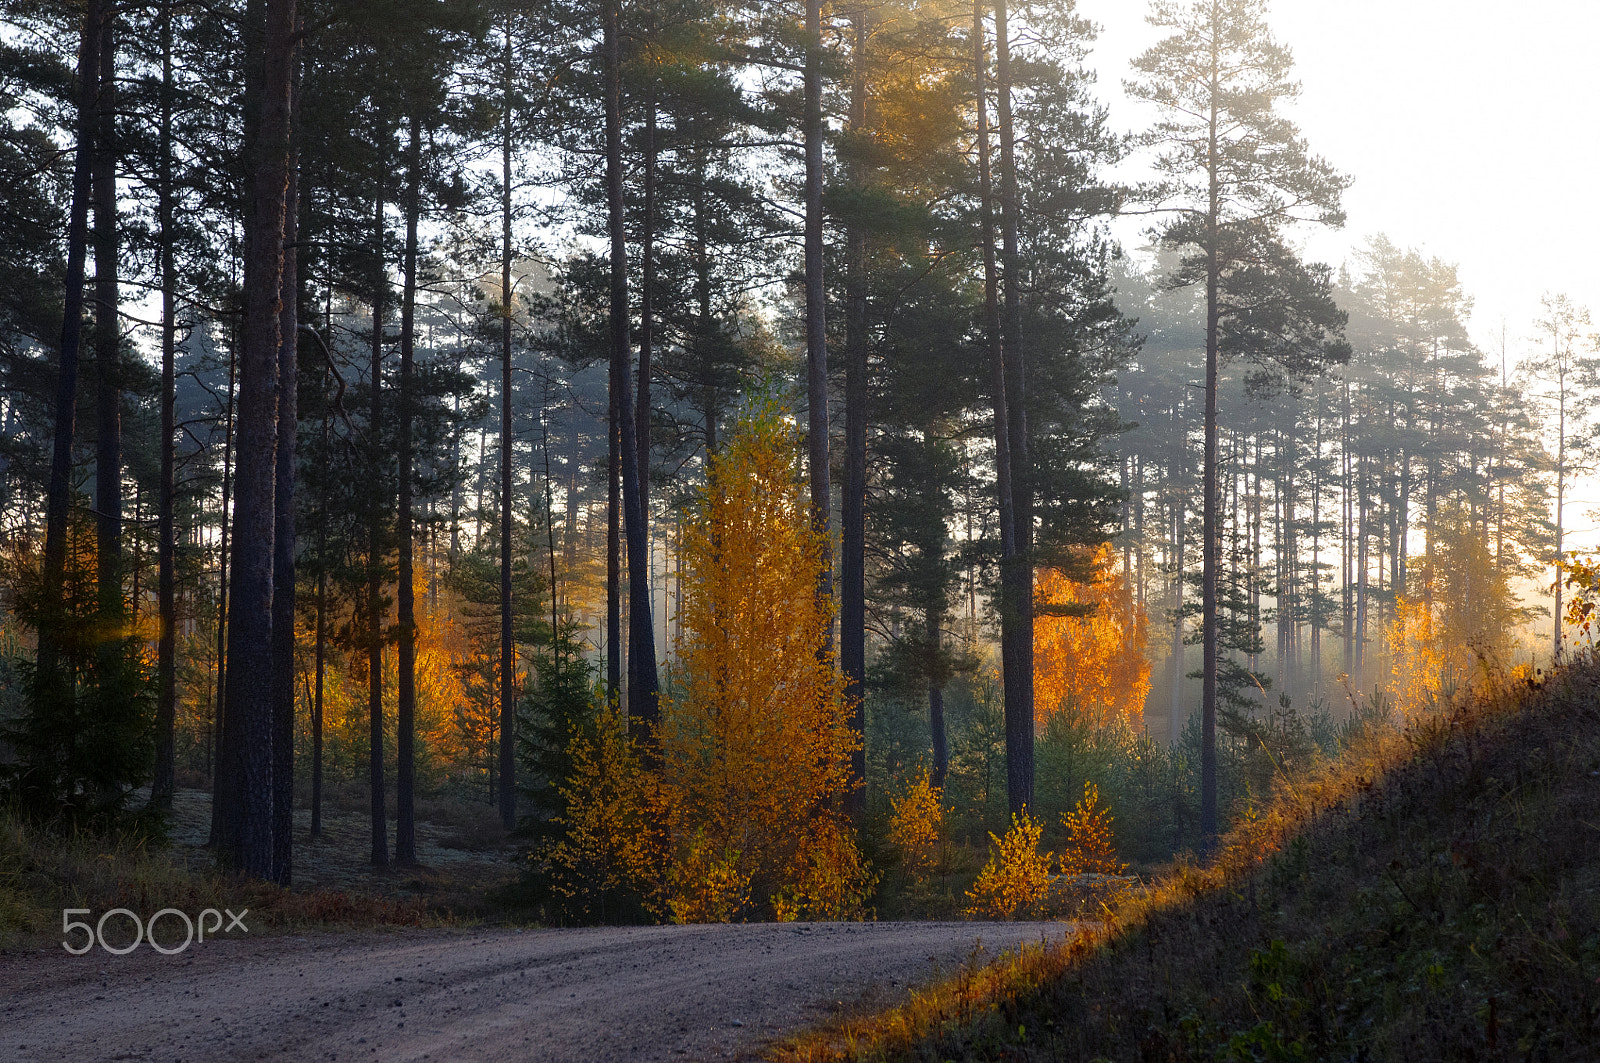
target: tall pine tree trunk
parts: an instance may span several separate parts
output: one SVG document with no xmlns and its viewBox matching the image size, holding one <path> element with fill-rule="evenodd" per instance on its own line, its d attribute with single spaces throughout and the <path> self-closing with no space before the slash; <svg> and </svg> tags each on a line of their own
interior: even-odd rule
<svg viewBox="0 0 1600 1063">
<path fill-rule="evenodd" d="M 997 0 L 995 7 L 997 117 L 1001 149 L 1000 191 L 1005 315 L 1003 338 L 1014 552 L 1011 564 L 1004 567 L 1006 611 L 1016 614 L 1009 633 L 1002 627 L 1002 649 L 1009 806 L 1014 815 L 1033 805 L 1034 780 L 1033 605 L 1031 477 L 1026 410 L 1026 365 L 1022 341 L 1019 201 L 1006 0 Z"/>
<path fill-rule="evenodd" d="M 116 8 L 107 8 L 98 51 L 100 70 L 93 173 L 95 284 L 95 326 L 94 330 L 96 425 L 96 497 L 98 611 L 109 631 L 119 631 L 125 616 L 122 582 L 122 523 L 120 389 L 119 252 L 116 178 L 119 155 L 116 127 L 115 46 Z M 100 645 L 101 660 L 111 662 L 122 652 L 119 638 L 105 638 Z"/>
<path fill-rule="evenodd" d="M 949 765 L 949 755 L 944 707 L 943 674 L 939 673 L 932 678 L 928 690 L 928 706 L 933 763 L 932 785 L 942 790 L 946 782 Z M 934 653 L 939 653 L 942 641 L 944 609 L 942 602 L 929 608 L 926 613 L 926 624 L 930 647 Z"/>
<path fill-rule="evenodd" d="M 1186 518 L 1185 505 L 1189 488 L 1184 482 L 1187 431 L 1181 416 L 1181 406 L 1175 402 L 1173 409 L 1174 438 L 1177 444 L 1170 468 L 1173 484 L 1171 510 L 1174 572 L 1173 583 L 1173 608 L 1171 650 L 1172 668 L 1169 713 L 1169 746 L 1175 748 L 1180 740 L 1187 718 L 1184 704 L 1185 658 L 1184 627 Z"/>
<path fill-rule="evenodd" d="M 324 719 L 324 693 L 326 662 L 327 585 L 325 533 L 321 530 L 319 521 L 318 544 L 318 568 L 315 631 L 315 682 L 311 721 L 312 754 L 311 783 L 310 838 L 319 838 L 322 833 L 323 739 Z"/>
<path fill-rule="evenodd" d="M 1218 31 L 1214 21 L 1211 37 L 1211 76 L 1207 155 L 1208 201 L 1204 224 L 1206 267 L 1206 348 L 1202 491 L 1202 700 L 1200 833 L 1202 852 L 1210 853 L 1218 833 L 1216 726 L 1220 650 L 1218 592 L 1221 557 L 1218 468 L 1218 411 L 1220 292 L 1220 198 L 1219 149 L 1220 65 Z"/>
<path fill-rule="evenodd" d="M 804 317 L 807 375 L 808 427 L 807 437 L 812 526 L 825 545 L 818 580 L 818 596 L 825 601 L 832 597 L 831 496 L 829 443 L 828 374 L 826 335 L 822 192 L 825 175 L 823 161 L 821 0 L 807 0 L 806 9 L 803 90 L 804 197 Z"/>
<path fill-rule="evenodd" d="M 605 103 L 606 176 L 610 246 L 610 306 L 611 380 L 618 386 L 612 401 L 618 424 L 616 443 L 621 459 L 621 482 L 629 572 L 628 717 L 648 738 L 659 721 L 658 683 L 648 569 L 649 551 L 636 425 L 631 392 L 629 314 L 621 139 L 621 45 L 620 14 L 618 0 L 607 0 L 605 7 L 606 82 Z"/>
<path fill-rule="evenodd" d="M 1365 689 L 1366 637 L 1368 622 L 1368 599 L 1370 522 L 1368 462 L 1365 455 L 1357 454 L 1358 477 L 1357 498 L 1358 515 L 1356 528 L 1355 659 L 1354 675 L 1358 689 Z"/>
<path fill-rule="evenodd" d="M 501 125 L 501 252 L 502 318 L 500 324 L 501 383 L 500 434 L 500 511 L 499 604 L 500 612 L 498 810 L 503 828 L 510 831 L 515 825 L 516 803 L 515 772 L 515 649 L 513 640 L 512 543 L 512 489 L 514 442 L 512 419 L 512 338 L 514 301 L 512 275 L 512 165 L 513 109 L 511 88 L 515 70 L 508 13 L 503 48 L 503 93 Z"/>
<path fill-rule="evenodd" d="M 274 762 L 274 700 L 272 630 L 278 361 L 286 195 L 290 152 L 289 122 L 295 0 L 253 0 L 246 11 L 246 52 L 261 58 L 247 65 L 246 128 L 247 232 L 244 287 L 245 325 L 240 371 L 233 573 L 228 636 L 229 679 L 224 724 L 223 770 L 235 779 L 224 823 L 223 854 L 233 866 L 254 876 L 270 877 L 274 870 L 273 766 Z"/>
<path fill-rule="evenodd" d="M 394 853 L 396 863 L 408 867 L 416 864 L 414 804 L 416 673 L 416 632 L 414 575 L 413 490 L 413 417 L 415 397 L 414 339 L 420 202 L 422 121 L 420 115 L 413 113 L 410 120 L 404 212 L 406 227 L 400 333 L 400 380 L 398 406 L 398 501 L 396 537 L 398 554 L 397 599 L 397 830 Z"/>
<path fill-rule="evenodd" d="M 985 332 L 989 352 L 993 396 L 998 514 L 1001 548 L 1001 609 L 1002 672 L 1008 768 L 1014 755 L 1020 765 L 1025 756 L 1016 750 L 1014 723 L 1019 702 L 1015 689 L 1019 684 L 1019 627 L 1024 617 L 1015 600 L 1016 572 L 1019 567 L 1015 505 L 1007 363 L 1009 356 L 1001 323 L 998 268 L 994 243 L 993 185 L 986 87 L 987 65 L 982 1 L 975 0 L 973 11 L 973 54 L 980 190 L 980 246 L 984 262 Z M 1013 815 L 1023 810 L 1027 803 L 1026 787 L 1013 787 L 1008 772 L 1008 798 Z M 1031 754 L 1031 721 L 1026 744 Z M 1031 674 L 1026 678 L 1031 696 Z"/>
<path fill-rule="evenodd" d="M 607 602 L 606 641 L 607 695 L 613 699 L 619 698 L 622 687 L 621 673 L 623 658 L 622 639 L 621 568 L 621 496 L 620 411 L 618 406 L 622 385 L 617 376 L 616 360 L 613 356 L 608 364 L 608 463 L 606 516 Z"/>
<path fill-rule="evenodd" d="M 209 766 L 212 774 L 212 812 L 208 845 L 221 851 L 226 809 L 231 807 L 230 789 L 235 781 L 221 770 L 224 719 L 226 714 L 227 659 L 227 623 L 229 599 L 230 521 L 233 478 L 233 435 L 237 392 L 236 383 L 239 354 L 238 333 L 235 329 L 230 346 L 227 398 L 224 413 L 223 465 L 218 560 L 218 589 L 216 623 L 215 666 L 216 683 L 211 742 L 215 754 Z"/>
<path fill-rule="evenodd" d="M 852 726 L 863 739 L 852 753 L 846 801 L 853 814 L 860 816 L 866 809 L 865 686 L 865 513 L 867 446 L 867 348 L 866 233 L 857 220 L 848 233 L 846 332 L 845 435 L 844 485 L 842 489 L 840 587 L 840 652 L 846 697 L 852 707 Z M 866 52 L 869 34 L 866 4 L 859 5 L 854 12 L 854 65 L 849 124 L 854 135 L 865 135 L 867 100 Z M 860 188 L 866 177 L 859 162 L 851 166 L 851 180 Z M 935 761 L 943 734 L 935 734 Z"/>
<path fill-rule="evenodd" d="M 63 321 L 58 366 L 50 472 L 46 504 L 46 536 L 43 562 L 44 610 L 38 629 L 37 672 L 43 698 L 59 706 L 72 695 L 71 678 L 61 673 L 60 653 L 65 604 L 65 567 L 72 486 L 72 451 L 75 428 L 90 204 L 94 163 L 95 115 L 99 105 L 100 43 L 105 14 L 103 0 L 87 0 L 82 28 L 77 79 L 77 113 L 75 153 L 67 239 L 67 265 L 64 283 Z"/>
<path fill-rule="evenodd" d="M 366 605 L 369 728 L 370 858 L 374 866 L 383 867 L 389 864 L 384 770 L 383 673 L 382 554 L 384 544 L 382 525 L 386 509 L 382 470 L 382 418 L 384 311 L 388 286 L 384 253 L 384 198 L 381 190 L 375 203 L 374 224 L 375 256 L 372 297 L 372 338 L 371 342 L 369 448 L 371 452 L 371 495 L 368 518 L 367 598 Z"/>
<path fill-rule="evenodd" d="M 176 720 L 175 589 L 175 403 L 176 287 L 174 242 L 173 113 L 173 9 L 165 6 L 160 17 L 160 41 L 162 68 L 157 196 L 158 251 L 162 309 L 159 474 L 157 509 L 158 611 L 156 753 L 150 804 L 158 810 L 170 809 L 175 789 L 175 724 Z"/>
<path fill-rule="evenodd" d="M 1351 450 L 1351 408 L 1349 379 L 1341 379 L 1341 523 L 1341 592 L 1343 640 L 1343 673 L 1358 682 L 1355 664 L 1354 599 L 1354 467 Z"/>
<path fill-rule="evenodd" d="M 273 880 L 287 886 L 291 880 L 294 786 L 296 573 L 296 453 L 298 410 L 298 257 L 297 250 L 299 198 L 298 139 L 294 133 L 297 117 L 299 87 L 298 71 L 292 68 L 289 113 L 289 154 L 284 206 L 277 373 L 278 395 L 278 432 L 275 477 L 275 495 L 272 639 L 274 698 L 273 723 L 273 801 L 274 835 Z"/>
<path fill-rule="evenodd" d="M 1311 505 L 1312 561 L 1310 572 L 1311 582 L 1309 613 L 1310 619 L 1310 679 L 1313 696 L 1321 695 L 1322 659 L 1321 632 L 1324 620 L 1322 604 L 1320 555 L 1321 549 L 1321 522 L 1323 422 L 1323 399 L 1326 393 L 1319 389 L 1313 456 Z"/>
<path fill-rule="evenodd" d="M 635 419 L 641 498 L 648 512 L 652 413 L 651 382 L 655 328 L 656 250 L 658 161 L 658 122 L 654 54 L 647 57 L 649 65 L 649 82 L 645 99 L 643 202 L 641 245 L 641 265 L 639 355 Z M 652 3 L 650 32 L 653 39 L 656 28 Z"/>
</svg>

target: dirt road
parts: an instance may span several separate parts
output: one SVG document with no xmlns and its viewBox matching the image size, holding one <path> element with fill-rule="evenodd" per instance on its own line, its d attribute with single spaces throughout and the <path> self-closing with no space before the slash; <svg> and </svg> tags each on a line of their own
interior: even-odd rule
<svg viewBox="0 0 1600 1063">
<path fill-rule="evenodd" d="M 872 923 L 864 924 L 777 924 L 389 934 L 209 941 L 170 958 L 144 946 L 122 958 L 95 951 L 78 958 L 59 951 L 0 958 L 0 1059 L 34 1061 L 151 1060 L 198 1063 L 227 1060 L 524 1061 L 616 1061 L 738 1058 L 787 1031 L 818 1022 L 832 1011 L 891 1002 L 909 987 L 960 966 L 981 942 L 987 957 L 1022 943 L 1061 939 L 1071 928 L 1064 924 Z"/>
</svg>

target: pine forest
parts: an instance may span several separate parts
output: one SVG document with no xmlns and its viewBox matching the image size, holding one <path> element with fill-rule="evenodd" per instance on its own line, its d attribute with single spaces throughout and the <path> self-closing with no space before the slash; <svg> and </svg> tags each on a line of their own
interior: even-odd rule
<svg viewBox="0 0 1600 1063">
<path fill-rule="evenodd" d="M 1590 654 L 1597 571 L 1574 537 L 1600 444 L 1600 338 L 1579 293 L 1554 292 L 1486 344 L 1459 269 L 1404 231 L 1372 232 L 1346 202 L 1356 180 L 1297 126 L 1295 56 L 1263 0 L 1152 0 L 1149 45 L 1122 71 L 1125 116 L 1091 66 L 1099 28 L 1072 0 L 3 0 L 0 24 L 0 807 L 12 838 L 138 838 L 242 889 L 324 890 L 328 859 L 357 867 L 338 889 L 446 918 L 411 882 L 468 848 L 499 870 L 463 911 L 538 925 L 1045 918 L 1085 913 L 1168 866 L 1221 867 L 1285 799 L 1380 732 L 1398 734 L 1488 690 L 1532 690 Z M 1307 250 L 1348 225 L 1349 255 L 1326 263 Z M 7 908 L 6 844 L 0 842 L 0 930 L 29 921 Z M 438 841 L 446 811 L 464 838 Z"/>
</svg>

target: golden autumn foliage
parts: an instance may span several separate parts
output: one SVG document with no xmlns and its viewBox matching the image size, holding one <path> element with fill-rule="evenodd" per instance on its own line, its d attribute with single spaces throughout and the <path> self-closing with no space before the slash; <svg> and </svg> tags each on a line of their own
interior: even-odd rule
<svg viewBox="0 0 1600 1063">
<path fill-rule="evenodd" d="M 1061 816 L 1065 835 L 1065 845 L 1059 857 L 1062 874 L 1089 874 L 1120 875 L 1128 866 L 1118 858 L 1112 827 L 1113 819 L 1110 809 L 1100 804 L 1098 789 L 1094 783 L 1086 782 L 1084 795 L 1072 811 Z"/>
<path fill-rule="evenodd" d="M 873 916 L 868 904 L 880 877 L 870 868 L 857 846 L 849 824 L 840 817 L 827 815 L 813 819 L 797 855 L 797 864 L 791 868 L 790 881 L 778 889 L 772 899 L 775 917 L 780 921 L 794 921 L 801 918 L 825 921 L 862 920 Z"/>
<path fill-rule="evenodd" d="M 1595 642 L 1593 630 L 1597 606 L 1600 602 L 1600 557 L 1587 562 L 1576 552 L 1571 552 L 1560 566 L 1560 575 L 1567 590 L 1571 592 L 1564 615 L 1564 623 L 1591 647 Z"/>
<path fill-rule="evenodd" d="M 673 922 L 678 924 L 730 922 L 744 912 L 749 905 L 751 876 L 740 869 L 740 851 L 727 849 L 715 850 L 702 830 L 686 841 L 668 872 L 666 906 Z"/>
<path fill-rule="evenodd" d="M 736 905 L 703 902 L 685 875 L 699 874 L 733 899 L 747 881 L 756 903 L 776 903 L 818 919 L 857 915 L 872 880 L 835 808 L 848 779 L 848 758 L 861 739 L 851 728 L 841 677 L 827 643 L 834 606 L 814 593 L 826 555 L 824 539 L 813 531 L 786 424 L 770 405 L 742 419 L 719 454 L 708 462 L 707 482 L 685 532 L 680 685 L 664 702 L 660 737 L 659 822 L 668 859 L 676 867 L 671 890 L 685 918 L 733 918 Z"/>
<path fill-rule="evenodd" d="M 1390 665 L 1389 696 L 1403 719 L 1410 720 L 1439 703 L 1445 676 L 1445 653 L 1435 622 L 1434 611 L 1425 601 L 1396 598 L 1394 618 L 1386 628 L 1385 639 Z"/>
<path fill-rule="evenodd" d="M 1420 578 L 1413 583 L 1413 594 L 1397 598 L 1394 616 L 1384 631 L 1389 668 L 1389 696 L 1405 720 L 1438 706 L 1457 692 L 1479 685 L 1495 666 L 1510 672 L 1515 629 L 1522 616 L 1505 568 L 1497 562 L 1470 513 L 1452 504 L 1441 511 L 1428 552 L 1413 559 Z"/>
<path fill-rule="evenodd" d="M 925 768 L 903 794 L 891 798 L 891 815 L 889 829 L 889 842 L 899 855 L 902 867 L 915 879 L 931 872 L 939 863 L 941 846 L 946 835 L 945 814 L 940 789 L 931 785 L 929 773 Z"/>
<path fill-rule="evenodd" d="M 1120 722 L 1138 723 L 1150 685 L 1150 664 L 1146 656 L 1147 617 L 1134 601 L 1124 576 L 1114 567 L 1114 554 L 1109 546 L 1100 546 L 1093 559 L 1094 581 L 1087 583 L 1074 582 L 1055 569 L 1040 569 L 1036 580 L 1035 659 L 1034 690 L 1037 729 L 1044 730 L 1052 716 L 1063 711 L 1098 728 Z M 1093 610 L 1084 616 L 1052 615 L 1051 611 L 1088 606 Z"/>
<path fill-rule="evenodd" d="M 463 619 L 459 594 L 442 587 L 436 597 L 429 593 L 429 574 L 419 566 L 413 580 L 416 600 L 415 729 L 418 780 L 426 788 L 445 782 L 487 782 L 498 726 L 497 688 L 481 677 L 498 675 L 498 643 L 488 644 Z M 324 737 L 326 762 L 346 771 L 365 765 L 370 738 L 364 655 L 344 652 L 336 645 L 329 645 L 324 683 Z M 301 616 L 296 631 L 296 653 L 303 669 L 301 699 L 303 741 L 309 743 L 315 628 L 310 617 Z M 391 644 L 383 648 L 386 745 L 393 744 L 398 692 L 393 680 L 398 666 L 398 650 Z"/>
<path fill-rule="evenodd" d="M 529 859 L 545 863 L 552 889 L 572 910 L 594 909 L 586 913 L 604 920 L 607 896 L 630 889 L 649 874 L 651 855 L 649 848 L 647 793 L 637 750 L 627 732 L 627 725 L 613 704 L 601 709 L 591 731 L 575 730 L 568 748 L 572 764 L 571 774 L 558 785 L 566 810 L 557 820 L 563 829 L 560 840 L 533 851 Z"/>
<path fill-rule="evenodd" d="M 1025 811 L 1012 817 L 1012 826 L 1003 839 L 990 832 L 993 847 L 989 858 L 967 896 L 968 902 L 967 915 L 1004 919 L 1021 918 L 1038 913 L 1049 893 L 1051 854 L 1038 852 L 1044 824 Z"/>
</svg>

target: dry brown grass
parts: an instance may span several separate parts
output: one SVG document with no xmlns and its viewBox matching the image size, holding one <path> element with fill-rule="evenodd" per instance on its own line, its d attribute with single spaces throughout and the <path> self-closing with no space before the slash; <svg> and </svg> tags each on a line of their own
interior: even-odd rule
<svg viewBox="0 0 1600 1063">
<path fill-rule="evenodd" d="M 1104 922 L 1062 947 L 1024 952 L 989 968 L 968 970 L 880 1015 L 847 1021 L 780 1046 L 773 1057 L 789 1061 L 1113 1059 L 1205 1060 L 1581 1058 L 1600 1051 L 1600 837 L 1600 665 L 1584 660 L 1537 687 L 1498 678 L 1448 712 L 1371 733 L 1338 761 L 1280 788 L 1268 808 L 1232 833 L 1210 867 L 1180 863 L 1145 890 L 1104 909 Z"/>
</svg>

